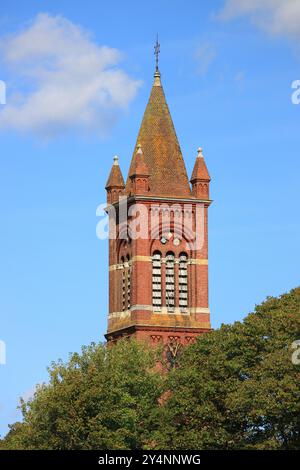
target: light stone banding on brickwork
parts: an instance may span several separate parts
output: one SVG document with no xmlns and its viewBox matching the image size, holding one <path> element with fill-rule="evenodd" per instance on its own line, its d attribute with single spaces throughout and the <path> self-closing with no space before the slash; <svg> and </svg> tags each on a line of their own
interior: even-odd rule
<svg viewBox="0 0 300 470">
<path fill-rule="evenodd" d="M 150 311 L 154 314 L 161 315 L 182 315 L 186 316 L 192 314 L 198 313 L 203 314 L 210 314 L 209 308 L 204 307 L 200 307 L 186 308 L 186 312 L 182 312 L 179 308 L 175 308 L 173 312 L 168 311 L 167 307 L 163 307 L 159 310 L 154 310 L 152 305 L 133 305 L 130 310 L 119 312 L 113 312 L 109 313 L 108 318 L 125 318 L 130 316 L 130 312 L 138 310 L 143 310 Z"/>
<path fill-rule="evenodd" d="M 186 264 L 197 265 L 208 265 L 208 259 L 189 259 Z M 150 256 L 135 256 L 131 259 L 131 263 L 138 261 L 147 262 L 152 262 L 152 257 Z M 123 268 L 123 264 L 114 264 L 109 266 L 109 270 L 112 271 Z M 161 262 L 165 264 L 166 259 L 162 257 Z M 179 259 L 175 259 L 175 263 L 178 263 Z"/>
<path fill-rule="evenodd" d="M 125 311 L 119 312 L 113 312 L 109 313 L 108 317 L 109 319 L 114 318 L 126 318 L 130 317 L 131 313 L 130 309 Z"/>
<path fill-rule="evenodd" d="M 131 311 L 140 310 L 145 310 L 152 311 L 153 309 L 154 308 L 150 305 L 140 305 L 136 304 L 138 305 L 134 305 L 131 307 Z"/>
</svg>

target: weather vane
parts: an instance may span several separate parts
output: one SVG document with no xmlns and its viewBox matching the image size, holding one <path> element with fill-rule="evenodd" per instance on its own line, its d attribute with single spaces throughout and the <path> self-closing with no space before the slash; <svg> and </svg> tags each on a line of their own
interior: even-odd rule
<svg viewBox="0 0 300 470">
<path fill-rule="evenodd" d="M 156 71 L 158 71 L 158 64 L 160 49 L 160 45 L 158 41 L 158 35 L 157 33 L 156 43 L 154 47 L 154 53 L 156 57 Z"/>
</svg>

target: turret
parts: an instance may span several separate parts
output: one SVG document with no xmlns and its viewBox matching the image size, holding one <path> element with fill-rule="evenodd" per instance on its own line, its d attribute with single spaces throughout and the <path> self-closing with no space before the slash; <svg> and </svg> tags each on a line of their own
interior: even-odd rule
<svg viewBox="0 0 300 470">
<path fill-rule="evenodd" d="M 124 195 L 125 184 L 120 167 L 119 168 L 118 156 L 115 156 L 111 171 L 107 182 L 105 188 L 107 192 L 107 202 L 110 203 L 118 202 L 120 196 Z"/>
<path fill-rule="evenodd" d="M 194 167 L 190 181 L 192 185 L 192 195 L 198 199 L 209 199 L 209 184 L 211 179 L 202 153 L 202 148 L 199 148 Z"/>
<path fill-rule="evenodd" d="M 149 175 L 150 177 L 149 169 L 145 161 L 144 155 L 140 143 L 137 146 L 136 158 L 135 159 L 133 171 L 130 175 L 131 185 L 131 194 L 140 195 L 146 195 L 149 191 Z"/>
</svg>

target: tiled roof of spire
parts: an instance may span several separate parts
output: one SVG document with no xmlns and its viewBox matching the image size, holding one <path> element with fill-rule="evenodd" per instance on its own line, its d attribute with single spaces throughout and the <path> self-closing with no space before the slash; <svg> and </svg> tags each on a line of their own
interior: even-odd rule
<svg viewBox="0 0 300 470">
<path fill-rule="evenodd" d="M 182 197 L 192 197 L 187 174 L 181 151 L 172 120 L 161 83 L 160 78 L 160 73 L 156 70 L 154 82 L 149 100 L 144 115 L 138 136 L 132 159 L 126 184 L 126 193 L 130 194 L 130 175 L 132 175 L 136 166 L 136 161 L 137 145 L 140 144 L 143 150 L 144 157 L 150 173 L 149 183 L 151 195 L 159 196 Z"/>
<path fill-rule="evenodd" d="M 113 187 L 117 187 L 124 188 L 125 186 L 124 180 L 122 175 L 118 161 L 118 158 L 119 157 L 115 156 L 111 171 L 105 187 L 107 189 Z"/>
</svg>

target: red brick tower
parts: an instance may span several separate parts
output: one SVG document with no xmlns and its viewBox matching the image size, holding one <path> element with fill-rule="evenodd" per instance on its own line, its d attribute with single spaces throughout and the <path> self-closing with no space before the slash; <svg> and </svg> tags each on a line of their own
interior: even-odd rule
<svg viewBox="0 0 300 470">
<path fill-rule="evenodd" d="M 160 73 L 156 67 L 152 90 L 144 115 L 133 154 L 127 180 L 125 185 L 116 156 L 106 187 L 111 233 L 109 244 L 109 307 L 107 341 L 113 341 L 125 336 L 134 336 L 138 339 L 145 339 L 152 343 L 161 343 L 174 354 L 181 346 L 193 341 L 196 336 L 210 329 L 210 315 L 208 301 L 208 226 L 209 189 L 210 177 L 200 148 L 191 178 L 191 188 L 189 183 L 183 158 L 162 86 Z M 113 238 L 114 227 L 116 234 Z"/>
</svg>

